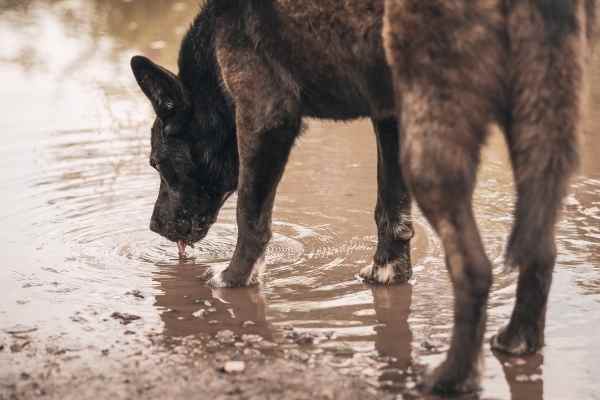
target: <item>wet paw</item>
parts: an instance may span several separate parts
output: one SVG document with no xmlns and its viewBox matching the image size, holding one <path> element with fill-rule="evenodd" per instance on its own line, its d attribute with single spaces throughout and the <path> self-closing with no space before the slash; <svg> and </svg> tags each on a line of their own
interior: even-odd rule
<svg viewBox="0 0 600 400">
<path fill-rule="evenodd" d="M 209 286 L 216 288 L 231 288 L 253 286 L 261 284 L 260 277 L 264 268 L 264 259 L 260 259 L 255 265 L 249 276 L 232 273 L 230 267 L 223 270 L 215 271 L 208 282 Z"/>
<path fill-rule="evenodd" d="M 229 279 L 225 277 L 224 271 L 219 271 L 214 274 L 208 281 L 208 285 L 214 288 L 227 288 L 240 287 L 244 285 L 240 284 L 242 283 L 235 280 Z"/>
<path fill-rule="evenodd" d="M 491 344 L 492 349 L 504 353 L 511 355 L 518 356 L 534 353 L 541 347 L 541 341 L 537 334 L 532 333 L 528 334 L 518 333 L 513 333 L 507 328 L 503 328 L 498 334 L 492 337 Z"/>
<path fill-rule="evenodd" d="M 426 378 L 422 388 L 424 392 L 440 395 L 460 395 L 474 393 L 480 390 L 479 379 L 479 374 L 475 372 L 466 375 L 460 374 L 460 368 L 456 368 L 450 365 L 445 362 L 441 365 L 430 375 Z"/>
<path fill-rule="evenodd" d="M 383 265 L 372 264 L 365 267 L 358 274 L 359 278 L 365 282 L 371 284 L 375 284 L 388 285 L 406 283 L 412 276 L 412 268 L 410 264 L 401 260 L 397 260 Z"/>
</svg>

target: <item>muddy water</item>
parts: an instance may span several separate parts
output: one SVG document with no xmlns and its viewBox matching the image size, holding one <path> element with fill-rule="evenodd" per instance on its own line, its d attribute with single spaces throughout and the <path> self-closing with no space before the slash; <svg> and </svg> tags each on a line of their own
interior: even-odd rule
<svg viewBox="0 0 600 400">
<path fill-rule="evenodd" d="M 421 214 L 415 213 L 417 235 L 413 241 L 414 281 L 404 286 L 375 289 L 358 283 L 354 274 L 371 259 L 376 242 L 373 212 L 376 197 L 374 136 L 367 121 L 341 125 L 313 121 L 294 152 L 279 191 L 274 216 L 274 237 L 267 254 L 268 266 L 262 287 L 236 290 L 212 290 L 206 286 L 206 272 L 226 264 L 235 247 L 235 197 L 229 200 L 207 238 L 193 249 L 186 260 L 178 261 L 176 246 L 151 233 L 147 227 L 159 180 L 147 164 L 151 111 L 130 76 L 127 59 L 138 51 L 172 67 L 179 41 L 196 9 L 196 1 L 6 0 L 0 3 L 0 75 L 2 79 L 0 131 L 0 241 L 0 346 L 22 335 L 45 346 L 59 345 L 108 373 L 100 350 L 124 351 L 135 342 L 123 339 L 125 327 L 110 317 L 114 311 L 134 314 L 142 318 L 126 326 L 132 336 L 150 334 L 166 341 L 191 336 L 209 338 L 226 328 L 240 335 L 254 332 L 269 341 L 286 343 L 304 331 L 317 336 L 315 344 L 300 348 L 308 354 L 330 355 L 328 362 L 342 373 L 355 374 L 385 392 L 403 392 L 413 387 L 416 371 L 438 364 L 447 348 L 451 326 L 451 293 L 440 246 Z M 559 255 L 549 309 L 545 350 L 536 356 L 520 359 L 497 359 L 486 344 L 483 397 L 509 399 L 600 399 L 598 333 L 600 329 L 600 160 L 599 113 L 588 116 L 582 173 L 574 183 L 558 233 Z M 513 187 L 502 138 L 496 134 L 487 147 L 475 201 L 478 220 L 495 272 L 487 334 L 491 335 L 508 320 L 514 299 L 516 275 L 502 271 L 502 250 L 511 222 Z M 28 368 L 16 349 L 0 351 L 0 380 L 5 382 Z M 600 102 L 600 86 L 592 84 L 591 109 Z"/>
</svg>

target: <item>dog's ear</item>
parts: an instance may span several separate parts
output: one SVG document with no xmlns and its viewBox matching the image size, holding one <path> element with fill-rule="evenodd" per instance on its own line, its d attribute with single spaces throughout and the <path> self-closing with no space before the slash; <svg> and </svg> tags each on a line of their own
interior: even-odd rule
<svg viewBox="0 0 600 400">
<path fill-rule="evenodd" d="M 134 56 L 131 60 L 131 67 L 134 75 L 140 87 L 151 103 L 158 117 L 164 119 L 178 112 L 189 109 L 189 96 L 177 76 L 166 69 L 154 63 L 146 57 L 140 56 Z"/>
</svg>

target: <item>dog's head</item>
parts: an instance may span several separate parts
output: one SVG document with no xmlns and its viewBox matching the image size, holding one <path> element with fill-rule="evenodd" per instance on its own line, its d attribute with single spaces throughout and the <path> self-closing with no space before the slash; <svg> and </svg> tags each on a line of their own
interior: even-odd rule
<svg viewBox="0 0 600 400">
<path fill-rule="evenodd" d="M 177 76 L 142 56 L 136 56 L 131 59 L 132 70 L 139 85 L 150 101 L 156 113 L 156 117 L 151 132 L 151 151 L 149 159 L 150 164 L 160 175 L 160 187 L 149 229 L 179 244 L 191 244 L 204 238 L 210 227 L 215 221 L 222 205 L 229 195 L 236 190 L 238 166 L 234 127 L 218 112 L 205 101 L 192 99 L 192 94 Z"/>
</svg>

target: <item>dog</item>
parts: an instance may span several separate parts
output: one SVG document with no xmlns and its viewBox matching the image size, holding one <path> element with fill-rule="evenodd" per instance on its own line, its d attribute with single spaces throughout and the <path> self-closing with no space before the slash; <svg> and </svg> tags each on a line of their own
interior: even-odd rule
<svg viewBox="0 0 600 400">
<path fill-rule="evenodd" d="M 576 166 L 575 137 L 579 115 L 584 49 L 592 26 L 590 0 L 576 0 L 573 8 L 558 0 L 348 0 L 207 0 L 182 42 L 177 75 L 141 56 L 132 57 L 131 66 L 137 81 L 158 115 L 152 127 L 150 165 L 160 173 L 161 185 L 149 228 L 177 244 L 180 250 L 204 238 L 226 199 L 237 190 L 238 243 L 229 266 L 210 280 L 211 286 L 234 287 L 256 284 L 271 231 L 271 215 L 277 187 L 305 117 L 342 121 L 370 117 L 378 140 L 378 191 L 375 218 L 379 238 L 372 264 L 358 273 L 366 282 L 380 284 L 404 283 L 411 278 L 410 241 L 414 234 L 410 211 L 413 196 L 442 239 L 455 292 L 455 326 L 449 356 L 430 378 L 427 388 L 440 393 L 476 390 L 477 364 L 482 345 L 487 297 L 492 280 L 490 264 L 484 252 L 470 206 L 479 152 L 487 122 L 496 121 L 506 130 L 519 190 L 515 229 L 508 246 L 509 263 L 521 267 L 517 305 L 510 325 L 494 341 L 495 348 L 513 353 L 531 352 L 540 347 L 545 306 L 554 257 L 553 230 L 569 176 Z"/>
</svg>

